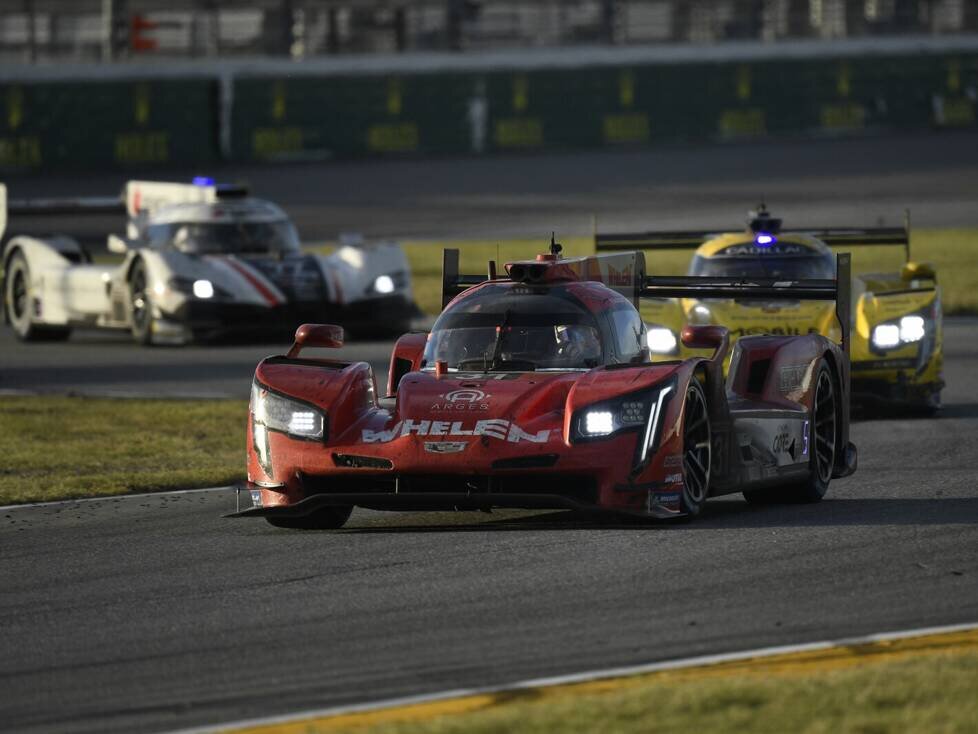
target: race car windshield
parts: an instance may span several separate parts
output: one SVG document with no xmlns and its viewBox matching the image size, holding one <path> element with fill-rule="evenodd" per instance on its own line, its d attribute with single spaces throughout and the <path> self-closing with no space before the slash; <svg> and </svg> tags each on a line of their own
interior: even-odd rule
<svg viewBox="0 0 978 734">
<path fill-rule="evenodd" d="M 689 274 L 693 276 L 708 276 L 754 278 L 782 278 L 788 280 L 813 279 L 835 279 L 835 268 L 834 259 L 831 255 L 791 256 L 763 255 L 757 256 L 721 257 L 705 258 L 695 255 L 690 267 Z"/>
<path fill-rule="evenodd" d="M 501 286 L 488 286 L 444 312 L 435 324 L 425 350 L 423 367 L 433 368 L 437 361 L 445 361 L 450 369 L 481 371 L 517 371 L 545 369 L 588 369 L 602 364 L 603 352 L 599 329 L 594 316 L 563 289 L 518 289 Z"/>
<path fill-rule="evenodd" d="M 297 233 L 290 221 L 256 222 L 239 221 L 235 222 L 174 223 L 151 225 L 147 228 L 147 235 L 152 245 L 159 246 L 172 245 L 182 252 L 193 254 L 229 254 L 294 252 L 300 249 Z"/>
</svg>

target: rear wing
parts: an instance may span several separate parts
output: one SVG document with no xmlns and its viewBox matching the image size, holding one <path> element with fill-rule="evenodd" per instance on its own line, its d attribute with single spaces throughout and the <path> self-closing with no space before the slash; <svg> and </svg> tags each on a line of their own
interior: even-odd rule
<svg viewBox="0 0 978 734">
<path fill-rule="evenodd" d="M 441 308 L 444 309 L 455 297 L 471 287 L 496 278 L 495 261 L 490 261 L 487 276 L 477 275 L 464 275 L 459 272 L 459 261 L 460 251 L 456 249 L 444 249 L 443 254 L 442 285 L 442 301 Z"/>
<path fill-rule="evenodd" d="M 82 197 L 29 198 L 8 198 L 5 185 L 0 184 L 0 238 L 3 234 L 9 218 L 24 216 L 70 215 L 81 214 L 124 214 L 125 208 L 122 196 Z"/>
<path fill-rule="evenodd" d="M 545 283 L 555 280 L 565 280 L 585 282 L 600 282 L 631 300 L 638 307 L 640 293 L 645 275 L 645 258 L 641 252 L 632 251 L 623 253 L 562 258 L 551 260 L 518 261 L 506 264 L 508 278 L 504 276 L 509 281 L 531 284 Z M 496 261 L 489 261 L 486 275 L 462 274 L 459 270 L 459 249 L 446 249 L 443 254 L 442 309 L 446 307 L 451 300 L 468 288 L 497 278 Z"/>
<path fill-rule="evenodd" d="M 836 305 L 835 311 L 841 328 L 841 347 L 848 357 L 850 350 L 851 311 L 851 254 L 840 253 L 836 255 L 836 279 L 813 279 L 788 281 L 771 279 L 758 279 L 742 280 L 735 278 L 727 278 L 700 276 L 646 276 L 640 296 L 652 298 L 687 298 L 700 299 L 709 298 L 728 299 L 740 297 L 779 300 L 815 300 L 834 301 Z"/>
<path fill-rule="evenodd" d="M 782 228 L 777 231 L 783 234 L 807 234 L 822 241 L 829 246 L 842 248 L 880 246 L 901 246 L 904 250 L 905 261 L 910 262 L 910 214 L 908 209 L 904 215 L 903 227 L 836 227 L 817 229 L 796 229 Z M 594 233 L 596 251 L 634 250 L 694 250 L 707 241 L 724 233 L 716 231 L 691 230 L 687 231 L 653 231 L 629 233 Z"/>
<path fill-rule="evenodd" d="M 112 196 L 29 198 L 7 199 L 5 189 L 0 196 L 0 236 L 3 236 L 4 226 L 8 218 L 20 216 L 95 215 L 127 215 L 129 226 L 128 237 L 137 238 L 148 217 L 160 207 L 184 203 L 211 203 L 223 198 L 247 196 L 248 188 L 242 185 L 215 184 L 209 179 L 202 179 L 190 184 L 133 180 L 127 183 L 120 195 Z"/>
</svg>

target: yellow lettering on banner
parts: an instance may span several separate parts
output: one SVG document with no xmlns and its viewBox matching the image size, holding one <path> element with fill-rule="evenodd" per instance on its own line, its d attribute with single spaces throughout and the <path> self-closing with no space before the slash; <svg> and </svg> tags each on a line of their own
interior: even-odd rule
<svg viewBox="0 0 978 734">
<path fill-rule="evenodd" d="M 402 89 L 400 79 L 393 78 L 388 80 L 387 91 L 387 109 L 389 115 L 396 116 L 402 112 Z"/>
<path fill-rule="evenodd" d="M 820 114 L 822 128 L 831 130 L 860 129 L 865 127 L 866 110 L 864 106 L 856 103 L 845 103 L 836 105 L 823 105 Z"/>
<path fill-rule="evenodd" d="M 406 122 L 404 123 L 374 125 L 369 128 L 367 134 L 367 148 L 373 152 L 406 152 L 418 150 L 419 144 L 419 136 L 417 124 Z"/>
<path fill-rule="evenodd" d="M 851 90 L 850 75 L 850 68 L 848 62 L 843 61 L 839 64 L 837 76 L 837 91 L 839 95 L 844 98 L 849 96 Z"/>
<path fill-rule="evenodd" d="M 727 109 L 722 112 L 719 122 L 719 132 L 722 137 L 735 137 L 758 136 L 766 133 L 765 112 L 759 108 L 746 108 L 744 109 Z"/>
<path fill-rule="evenodd" d="M 272 92 L 272 117 L 276 122 L 280 122 L 284 120 L 286 115 L 286 92 L 284 82 L 280 81 L 276 81 L 273 85 Z"/>
<path fill-rule="evenodd" d="M 24 116 L 23 91 L 21 87 L 17 86 L 12 86 L 8 89 L 7 98 L 7 122 L 10 130 L 15 130 L 20 126 L 23 121 Z"/>
<path fill-rule="evenodd" d="M 518 112 L 522 112 L 526 110 L 528 106 L 528 96 L 529 86 L 527 77 L 524 75 L 517 75 L 513 77 L 512 91 L 513 96 L 512 103 L 514 111 Z"/>
<path fill-rule="evenodd" d="M 961 81 L 961 76 L 960 61 L 957 59 L 950 59 L 948 62 L 947 87 L 949 91 L 956 94 L 960 91 Z"/>
<path fill-rule="evenodd" d="M 537 147 L 543 144 L 542 122 L 536 118 L 510 118 L 497 120 L 495 124 L 494 139 L 496 146 L 500 148 L 514 148 Z"/>
<path fill-rule="evenodd" d="M 626 109 L 631 108 L 634 103 L 634 78 L 633 73 L 629 70 L 623 70 L 619 76 L 619 97 L 621 106 Z"/>
<path fill-rule="evenodd" d="M 939 121 L 939 124 L 949 127 L 961 127 L 973 125 L 976 119 L 975 110 L 975 103 L 966 97 L 957 97 L 943 100 L 943 119 Z"/>
<path fill-rule="evenodd" d="M 9 168 L 30 168 L 39 167 L 42 162 L 40 140 L 34 136 L 24 136 L 20 137 L 0 138 L 0 167 Z"/>
<path fill-rule="evenodd" d="M 137 125 L 144 126 L 148 123 L 150 114 L 150 92 L 149 85 L 145 83 L 138 83 L 134 89 L 134 118 Z"/>
<path fill-rule="evenodd" d="M 252 133 L 252 151 L 254 156 L 258 158 L 269 158 L 289 154 L 298 153 L 303 150 L 303 134 L 301 128 L 289 127 L 282 128 L 256 128 Z"/>
<path fill-rule="evenodd" d="M 642 112 L 637 114 L 613 115 L 605 116 L 603 120 L 603 135 L 605 143 L 630 143 L 647 142 L 649 138 L 649 125 L 648 116 Z"/>
<path fill-rule="evenodd" d="M 738 99 L 745 101 L 751 98 L 751 68 L 746 65 L 742 65 L 737 68 L 736 91 Z"/>
<path fill-rule="evenodd" d="M 161 131 L 157 132 L 143 132 L 125 133 L 117 135 L 115 139 L 115 161 L 122 163 L 159 163 L 168 161 L 168 149 L 169 137 L 167 132 Z"/>
</svg>

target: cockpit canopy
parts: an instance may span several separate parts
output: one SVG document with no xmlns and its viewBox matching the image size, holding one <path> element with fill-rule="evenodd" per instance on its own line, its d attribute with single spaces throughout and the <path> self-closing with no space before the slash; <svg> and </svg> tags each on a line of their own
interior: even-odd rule
<svg viewBox="0 0 978 734">
<path fill-rule="evenodd" d="M 292 253 L 300 251 L 300 244 L 295 228 L 288 219 L 273 221 L 254 221 L 240 220 L 201 222 L 171 222 L 151 224 L 146 227 L 146 236 L 151 246 L 160 248 L 170 246 L 188 254 L 265 254 Z"/>
<path fill-rule="evenodd" d="M 481 287 L 453 303 L 436 321 L 425 349 L 423 367 L 433 368 L 436 362 L 446 362 L 449 370 L 472 371 L 507 371 L 589 369 L 603 365 L 625 363 L 641 363 L 648 360 L 644 323 L 635 308 L 625 299 L 608 289 L 610 307 L 596 312 L 588 309 L 573 291 L 582 284 L 531 286 L 503 283 L 492 283 Z M 582 287 L 603 288 L 595 283 Z"/>
</svg>

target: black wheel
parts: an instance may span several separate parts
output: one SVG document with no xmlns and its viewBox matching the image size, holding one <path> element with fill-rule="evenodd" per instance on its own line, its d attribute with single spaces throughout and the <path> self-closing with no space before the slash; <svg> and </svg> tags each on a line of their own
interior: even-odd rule
<svg viewBox="0 0 978 734">
<path fill-rule="evenodd" d="M 130 308 L 130 330 L 133 338 L 138 344 L 147 345 L 152 344 L 152 305 L 148 285 L 148 279 L 145 266 L 142 262 L 137 260 L 130 273 L 129 280 Z"/>
<path fill-rule="evenodd" d="M 353 510 L 352 506 L 325 507 L 309 515 L 298 517 L 266 517 L 267 522 L 275 527 L 302 530 L 314 530 L 337 529 L 341 528 L 349 518 Z"/>
<path fill-rule="evenodd" d="M 694 378 L 686 390 L 683 425 L 683 460 L 684 478 L 681 499 L 682 510 L 690 517 L 700 514 L 709 492 L 711 469 L 711 431 L 706 399 L 702 386 Z"/>
<path fill-rule="evenodd" d="M 810 424 L 810 475 L 808 480 L 791 488 L 788 493 L 788 498 L 799 502 L 818 502 L 825 495 L 832 477 L 838 448 L 838 418 L 836 388 L 832 374 L 824 360 L 819 366 L 815 382 L 812 416 Z"/>
<path fill-rule="evenodd" d="M 4 305 L 10 322 L 17 337 L 23 341 L 57 341 L 67 339 L 71 332 L 71 328 L 36 325 L 32 320 L 33 299 L 31 291 L 30 271 L 26 259 L 18 251 L 11 259 L 5 281 Z"/>
</svg>

